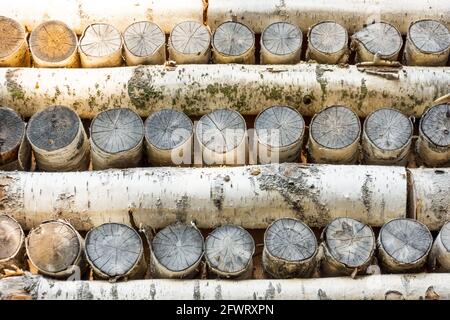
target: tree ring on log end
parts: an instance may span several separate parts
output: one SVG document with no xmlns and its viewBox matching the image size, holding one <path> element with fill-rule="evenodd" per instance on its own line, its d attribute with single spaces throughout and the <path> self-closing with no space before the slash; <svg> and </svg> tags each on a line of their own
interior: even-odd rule
<svg viewBox="0 0 450 320">
<path fill-rule="evenodd" d="M 24 233 L 19 223 L 14 219 L 7 215 L 1 214 L 0 217 L 0 266 L 2 261 L 15 256 L 21 248 L 23 244 L 24 238 Z"/>
<path fill-rule="evenodd" d="M 431 53 L 436 54 L 448 50 L 450 47 L 450 30 L 443 24 L 435 20 L 426 19 L 424 20 L 416 21 L 410 25 L 408 32 L 408 38 L 414 45 L 419 51 L 426 53 Z"/>
<path fill-rule="evenodd" d="M 287 55 L 295 52 L 301 49 L 303 36 L 301 30 L 297 26 L 287 22 L 275 22 L 266 27 L 261 35 L 261 43 L 263 47 L 271 53 L 275 55 Z"/>
<path fill-rule="evenodd" d="M 432 107 L 426 111 L 426 112 L 422 117 L 420 123 L 420 129 L 427 139 L 437 146 L 446 148 L 450 147 L 450 104 L 441 104 Z"/>
<path fill-rule="evenodd" d="M 160 27 L 156 24 L 152 22 L 148 21 L 140 21 L 134 23 L 127 27 L 123 35 L 124 45 L 132 54 L 138 57 L 145 57 L 150 56 L 156 53 L 160 47 L 165 45 L 165 36 L 163 32 Z"/>
<path fill-rule="evenodd" d="M 347 47 L 348 41 L 348 34 L 346 29 L 341 25 L 333 21 L 324 21 L 312 26 L 308 34 L 308 39 L 309 43 L 313 48 L 322 53 L 327 54 L 332 54 L 338 52 Z"/>
<path fill-rule="evenodd" d="M 357 41 L 370 53 L 374 55 L 379 54 L 381 58 L 389 58 L 393 56 L 400 51 L 403 43 L 403 40 L 400 33 L 393 25 L 383 22 L 378 22 L 369 25 L 352 35 L 352 39 Z"/>
<path fill-rule="evenodd" d="M 175 26 L 171 32 L 170 37 L 170 47 L 180 53 L 184 55 L 201 55 L 208 51 L 210 46 L 211 38 L 209 30 L 205 26 L 199 22 L 195 21 L 186 21 L 180 23 Z"/>
<path fill-rule="evenodd" d="M 214 50 L 221 54 L 225 56 L 239 56 L 243 55 L 254 47 L 255 41 L 255 36 L 252 30 L 244 24 L 237 22 L 227 21 L 218 26 L 213 35 L 212 44 Z"/>
<path fill-rule="evenodd" d="M 17 158 L 20 146 L 23 140 L 25 133 L 25 124 L 20 115 L 15 111 L 9 108 L 4 107 L 0 107 L 0 165 L 13 161 Z"/>
<path fill-rule="evenodd" d="M 17 51 L 22 45 L 26 40 L 26 33 L 25 29 L 21 24 L 14 20 L 0 15 L 0 59 L 9 57 Z"/>
</svg>

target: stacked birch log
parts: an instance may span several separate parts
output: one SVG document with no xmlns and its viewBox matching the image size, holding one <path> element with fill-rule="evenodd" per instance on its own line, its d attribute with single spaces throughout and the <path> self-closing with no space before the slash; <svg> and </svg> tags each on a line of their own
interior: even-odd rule
<svg viewBox="0 0 450 320">
<path fill-rule="evenodd" d="M 449 4 L 439 0 L 383 2 L 369 0 L 348 2 L 304 1 L 200 1 L 161 0 L 124 2 L 88 1 L 43 2 L 31 8 L 26 0 L 4 3 L 0 20 L 0 68 L 0 117 L 0 278 L 0 298 L 70 299 L 107 298 L 259 298 L 450 299 L 450 199 L 450 108 L 449 91 L 450 15 Z"/>
</svg>

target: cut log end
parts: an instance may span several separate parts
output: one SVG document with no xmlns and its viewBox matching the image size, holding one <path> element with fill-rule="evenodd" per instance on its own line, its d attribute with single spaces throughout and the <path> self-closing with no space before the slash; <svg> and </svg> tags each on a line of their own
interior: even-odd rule
<svg viewBox="0 0 450 320">
<path fill-rule="evenodd" d="M 382 22 L 377 22 L 366 27 L 356 33 L 352 37 L 353 43 L 352 47 L 356 48 L 358 61 L 372 61 L 375 54 L 379 55 L 381 59 L 392 60 L 397 60 L 399 52 L 402 46 L 403 41 L 400 33 L 393 25 Z"/>
<path fill-rule="evenodd" d="M 327 264 L 326 269 L 336 269 L 327 273 L 333 275 L 344 274 L 348 274 L 356 268 L 361 269 L 366 268 L 372 259 L 376 244 L 374 233 L 370 227 L 354 219 L 348 218 L 337 218 L 330 223 L 326 228 L 323 236 L 326 249 L 326 254 L 331 256 L 326 258 L 334 261 L 327 261 L 323 264 Z"/>
<path fill-rule="evenodd" d="M 126 29 L 123 35 L 124 45 L 127 50 L 133 55 L 137 57 L 146 57 L 154 55 L 161 47 L 165 45 L 165 36 L 163 32 L 159 26 L 152 22 L 146 21 L 140 21 L 132 24 Z"/>
<path fill-rule="evenodd" d="M 378 242 L 381 260 L 383 267 L 389 271 L 402 271 L 418 269 L 424 265 L 427 256 L 431 248 L 433 239 L 431 233 L 425 225 L 417 221 L 409 219 L 394 219 L 383 226 L 380 231 Z"/>
<path fill-rule="evenodd" d="M 261 36 L 261 64 L 270 64 L 275 63 L 279 64 L 286 63 L 296 63 L 300 61 L 301 48 L 302 44 L 302 38 L 303 38 L 301 30 L 295 25 L 285 22 L 276 22 L 269 25 L 263 32 Z"/>
<path fill-rule="evenodd" d="M 93 120 L 91 127 L 91 139 L 94 145 L 106 153 L 111 154 L 115 154 L 128 151 L 137 147 L 143 141 L 144 133 L 144 129 L 142 119 L 132 110 L 125 108 L 116 108 L 99 113 Z"/>
<path fill-rule="evenodd" d="M 57 67 L 74 66 L 78 66 L 78 60 L 76 56 L 77 54 L 77 36 L 66 24 L 60 21 L 53 20 L 44 22 L 34 29 L 30 36 L 30 48 L 35 64 L 40 67 L 49 67 L 53 66 Z"/>
<path fill-rule="evenodd" d="M 348 34 L 346 29 L 341 25 L 333 21 L 324 21 L 318 23 L 310 28 L 308 35 L 308 42 L 307 59 L 311 59 L 316 61 L 319 63 L 329 63 L 334 64 L 347 62 L 348 56 Z"/>
<path fill-rule="evenodd" d="M 450 148 L 450 104 L 440 104 L 429 109 L 423 117 L 421 121 L 420 127 L 421 131 L 431 142 L 437 146 L 442 147 Z"/>
<path fill-rule="evenodd" d="M 250 233 L 241 227 L 234 225 L 225 225 L 216 229 L 206 238 L 205 247 L 205 255 L 207 263 L 211 270 L 219 276 L 226 277 L 250 277 L 252 270 L 252 259 L 255 249 L 255 243 Z"/>
<path fill-rule="evenodd" d="M 81 125 L 80 119 L 76 113 L 68 107 L 62 106 L 51 106 L 33 115 L 28 123 L 27 136 L 32 146 L 47 151 L 54 151 L 65 147 L 72 143 L 76 137 Z"/>
<path fill-rule="evenodd" d="M 196 269 L 203 255 L 204 245 L 204 240 L 199 230 L 193 226 L 187 225 L 180 223 L 176 223 L 165 228 L 157 233 L 152 242 L 152 248 L 155 259 L 156 274 L 164 277 L 171 272 L 175 276 L 183 277 L 184 278 L 195 275 Z M 158 270 L 162 267 L 163 271 Z"/>
<path fill-rule="evenodd" d="M 0 16 L 0 63 L 4 59 L 11 56 L 20 49 L 20 48 L 26 40 L 26 32 L 24 27 L 16 21 L 12 19 L 2 16 Z"/>
<path fill-rule="evenodd" d="M 25 130 L 25 124 L 20 115 L 15 111 L 9 108 L 4 107 L 0 107 L 0 165 L 4 165 L 13 161 L 17 159 L 20 146 L 24 138 Z"/>
<path fill-rule="evenodd" d="M 175 26 L 170 35 L 169 44 L 169 51 L 171 60 L 175 60 L 179 63 L 208 63 L 209 59 L 209 55 L 211 38 L 209 30 L 202 24 L 196 21 L 185 21 Z M 203 59 L 199 60 L 200 56 Z"/>
<path fill-rule="evenodd" d="M 143 245 L 142 240 L 137 232 L 127 225 L 115 223 L 106 223 L 89 231 L 86 237 L 86 256 L 89 263 L 97 275 L 101 278 L 115 278 L 128 276 L 132 277 L 134 271 L 138 270 L 140 263 L 143 258 Z M 135 274 L 135 276 L 141 276 L 142 269 L 139 274 Z"/>
<path fill-rule="evenodd" d="M 24 257 L 18 257 L 18 253 L 22 247 L 24 243 L 24 233 L 21 227 L 18 222 L 14 219 L 7 215 L 1 214 L 0 217 L 0 269 L 5 266 L 4 263 L 9 261 L 12 259 L 19 259 Z M 20 265 L 16 266 L 20 268 Z"/>
<path fill-rule="evenodd" d="M 255 36 L 252 30 L 242 23 L 229 21 L 219 25 L 213 34 L 212 43 L 214 50 L 214 59 L 216 63 L 239 62 L 241 58 L 243 62 L 254 63 L 254 58 Z"/>
<path fill-rule="evenodd" d="M 201 145 L 216 153 L 225 153 L 231 151 L 241 144 L 245 136 L 246 130 L 246 124 L 244 118 L 236 111 L 228 109 L 219 109 L 203 116 L 202 117 L 197 124 L 196 133 L 198 139 Z"/>
<path fill-rule="evenodd" d="M 42 273 L 51 276 L 56 276 L 70 270 L 73 265 L 78 265 L 82 252 L 82 245 L 81 238 L 77 232 L 72 226 L 65 222 L 59 221 L 48 221 L 43 223 L 38 227 L 31 230 L 26 240 L 26 248 L 28 257 L 34 266 Z"/>
<path fill-rule="evenodd" d="M 450 47 L 450 32 L 448 28 L 443 24 L 438 21 L 434 20 L 421 20 L 412 24 L 409 29 L 408 38 L 414 45 L 416 48 L 425 53 L 439 53 L 449 49 Z"/>
<path fill-rule="evenodd" d="M 164 109 L 154 113 L 147 118 L 144 125 L 145 127 L 145 138 L 148 143 L 158 149 L 165 150 L 170 150 L 182 145 L 193 135 L 193 124 L 189 117 L 182 112 L 172 109 Z"/>
</svg>

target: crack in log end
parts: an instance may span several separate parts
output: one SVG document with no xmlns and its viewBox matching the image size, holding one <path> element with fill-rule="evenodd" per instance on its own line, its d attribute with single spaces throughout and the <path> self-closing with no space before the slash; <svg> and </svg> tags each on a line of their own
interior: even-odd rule
<svg viewBox="0 0 450 320">
<path fill-rule="evenodd" d="M 296 213 L 296 217 L 307 224 L 314 226 L 327 224 L 331 219 L 327 206 L 320 201 L 320 191 L 316 186 L 312 186 L 308 178 L 313 177 L 318 174 L 318 169 L 311 165 L 308 170 L 304 170 L 296 164 L 285 163 L 278 165 L 262 166 L 261 174 L 256 177 L 259 184 L 260 189 L 266 191 L 274 191 L 278 192 Z M 311 203 L 315 208 L 317 215 L 304 214 L 310 209 Z"/>
<path fill-rule="evenodd" d="M 181 199 L 176 200 L 176 217 L 177 221 L 185 223 L 187 218 L 187 212 L 190 206 L 189 198 L 186 194 L 182 196 Z"/>
<path fill-rule="evenodd" d="M 152 83 L 152 77 L 149 71 L 142 66 L 137 66 L 133 72 L 133 76 L 129 79 L 127 87 L 128 89 L 128 95 L 132 103 L 136 108 L 141 110 L 145 110 L 158 102 L 158 101 L 163 99 L 163 94 L 162 90 L 154 87 Z"/>
<path fill-rule="evenodd" d="M 370 213 L 372 205 L 371 204 L 372 195 L 373 191 L 370 189 L 373 189 L 369 186 L 372 184 L 373 180 L 372 176 L 370 174 L 366 174 L 364 182 L 361 188 L 361 199 L 365 208 L 366 208 L 367 213 Z"/>
</svg>

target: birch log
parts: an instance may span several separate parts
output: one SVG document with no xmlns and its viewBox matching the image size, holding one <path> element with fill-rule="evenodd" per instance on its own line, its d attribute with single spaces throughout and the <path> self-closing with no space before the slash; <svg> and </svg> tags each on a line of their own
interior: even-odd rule
<svg viewBox="0 0 450 320">
<path fill-rule="evenodd" d="M 444 103 L 432 107 L 425 112 L 420 121 L 419 126 L 419 137 L 416 146 L 416 151 L 421 161 L 428 166 L 446 166 L 450 165 L 450 103 Z"/>
<path fill-rule="evenodd" d="M 193 133 L 193 124 L 190 118 L 183 113 L 179 111 L 171 109 L 164 109 L 154 113 L 147 118 L 144 124 L 145 130 L 145 143 L 147 154 L 147 159 L 149 164 L 159 166 L 181 165 L 183 164 L 188 165 L 192 163 Z"/>
<path fill-rule="evenodd" d="M 89 231 L 86 236 L 86 257 L 88 262 L 95 274 L 101 279 L 107 279 L 114 281 L 121 279 L 136 279 L 144 276 L 147 269 L 147 264 L 144 257 L 142 240 L 137 231 L 126 225 L 114 223 L 105 223 Z"/>
<path fill-rule="evenodd" d="M 136 167 L 141 164 L 143 156 L 143 150 L 144 128 L 142 119 L 132 110 L 125 108 L 117 108 L 115 109 L 107 110 L 100 113 L 93 119 L 90 130 L 91 134 L 90 140 L 91 144 L 92 163 L 93 169 L 97 170 L 113 168 L 119 168 Z"/>
<path fill-rule="evenodd" d="M 33 61 L 35 67 L 79 67 L 80 62 L 78 52 L 78 39 L 75 33 L 63 22 L 55 20 L 51 20 L 43 23 L 36 27 L 31 34 L 29 41 L 30 49 Z"/>
<path fill-rule="evenodd" d="M 244 118 L 237 111 L 226 109 L 219 109 L 203 116 L 198 122 L 196 128 L 196 138 L 200 145 L 202 156 L 202 160 L 205 165 L 242 165 L 247 163 L 248 155 L 248 148 L 246 126 Z"/>
<path fill-rule="evenodd" d="M 150 64 L 164 64 L 166 60 L 166 54 L 165 35 L 158 25 L 148 21 L 140 21 L 134 23 L 127 27 L 123 34 L 124 50 L 124 58 L 127 65 L 132 66 Z"/>
<path fill-rule="evenodd" d="M 450 49 L 450 30 L 441 22 L 434 20 L 425 19 L 414 22 L 409 28 L 405 47 L 404 56 L 405 64 L 410 65 L 437 66 L 445 66 L 449 57 Z"/>
<path fill-rule="evenodd" d="M 343 63 L 347 63 L 349 57 L 348 40 L 348 34 L 346 29 L 341 25 L 333 21 L 322 21 L 310 27 L 308 31 L 308 45 L 306 53 L 306 60 L 313 60 L 319 63 L 334 64 Z"/>
<path fill-rule="evenodd" d="M 0 107 L 0 170 L 3 170 L 7 167 L 11 166 L 12 163 L 17 163 L 19 156 L 19 150 L 24 140 L 25 136 L 26 129 L 26 125 L 19 114 L 13 110 L 9 108 L 5 107 Z"/>
<path fill-rule="evenodd" d="M 202 21 L 203 17 L 203 4 L 201 0 L 196 0 L 187 2 L 183 0 L 127 0 L 121 1 L 99 0 L 95 1 L 85 0 L 39 0 L 31 2 L 28 0 L 19 0 L 3 4 L 2 9 L 3 14 L 18 20 L 22 24 L 29 30 L 33 30 L 38 25 L 44 21 L 49 20 L 59 19 L 64 22 L 79 35 L 80 35 L 87 26 L 91 24 L 100 22 L 112 24 L 122 32 L 133 22 L 147 20 L 151 21 L 161 26 L 165 33 L 170 33 L 173 27 L 180 22 L 188 20 L 195 20 Z"/>
<path fill-rule="evenodd" d="M 363 125 L 362 142 L 363 161 L 367 164 L 380 165 L 406 165 L 408 161 L 408 157 L 410 153 L 413 131 L 413 124 L 411 120 L 399 111 L 391 108 L 382 108 L 371 113 L 365 120 Z"/>
<path fill-rule="evenodd" d="M 0 280 L 0 299 L 6 300 L 30 298 L 42 300 L 46 299 L 53 300 L 99 299 L 108 300 L 224 300 L 372 300 L 389 300 L 398 299 L 411 300 L 450 299 L 450 274 L 421 273 L 414 274 L 373 275 L 353 279 L 345 277 L 308 279 L 261 280 L 163 280 L 156 279 L 131 281 L 119 283 L 110 283 L 103 281 L 57 281 L 40 276 L 31 276 L 11 277 Z"/>
<path fill-rule="evenodd" d="M 27 40 L 27 34 L 23 26 L 16 21 L 7 17 L 0 16 L 0 67 L 26 67 L 30 66 L 30 57 Z"/>
<path fill-rule="evenodd" d="M 390 106 L 401 111 L 406 115 L 421 116 L 424 110 L 430 106 L 436 98 L 447 94 L 450 83 L 450 68 L 441 68 L 403 67 L 398 74 L 398 80 L 388 80 L 378 75 L 360 71 L 355 65 L 344 68 L 338 66 L 314 64 L 300 64 L 287 66 L 207 65 L 183 65 L 172 69 L 161 66 L 146 66 L 105 69 L 38 69 L 34 68 L 14 69 L 0 68 L 0 104 L 9 106 L 27 118 L 49 105 L 60 104 L 70 106 L 83 118 L 92 118 L 98 113 L 110 108 L 128 106 L 145 117 L 154 112 L 170 106 L 174 109 L 183 111 L 188 115 L 201 115 L 220 108 L 230 108 L 246 115 L 255 115 L 270 105 L 289 105 L 296 109 L 304 116 L 312 116 L 326 106 L 339 104 L 347 106 L 362 117 L 379 108 Z"/>
<path fill-rule="evenodd" d="M 119 31 L 113 25 L 99 23 L 95 23 L 88 26 L 83 33 L 80 39 L 79 50 L 81 62 L 81 66 L 85 68 L 113 67 L 122 65 L 122 49 L 123 45 L 122 41 L 122 37 Z"/>
<path fill-rule="evenodd" d="M 354 219 L 343 217 L 334 220 L 322 231 L 322 245 L 324 249 L 324 257 L 321 263 L 322 271 L 328 276 L 337 276 L 359 274 L 365 274 L 367 269 L 373 260 L 374 253 L 376 246 L 375 236 L 370 226 L 364 224 Z"/>
<path fill-rule="evenodd" d="M 395 2 L 371 0 L 354 0 L 350 3 L 346 0 L 337 0 L 332 2 L 325 0 L 285 0 L 281 2 L 277 0 L 267 0 L 263 2 L 258 0 L 249 0 L 245 1 L 237 0 L 209 0 L 208 5 L 208 23 L 213 30 L 221 23 L 234 19 L 245 23 L 257 33 L 261 33 L 266 26 L 274 22 L 287 21 L 299 26 L 305 34 L 313 24 L 326 20 L 334 20 L 342 25 L 352 34 L 367 25 L 375 21 L 383 21 L 393 24 L 405 35 L 411 23 L 419 19 L 435 19 L 445 21 L 446 25 L 450 27 L 450 5 L 439 0 L 400 0 Z"/>
<path fill-rule="evenodd" d="M 81 171 L 86 170 L 89 166 L 90 158 L 89 141 L 80 118 L 74 111 L 64 106 L 52 106 L 37 113 L 30 119 L 27 129 L 27 137 L 33 149 L 37 166 L 39 170 L 48 171 Z"/>
<path fill-rule="evenodd" d="M 212 231 L 205 240 L 205 257 L 210 273 L 222 278 L 245 279 L 251 278 L 253 273 L 253 255 L 255 251 L 255 244 L 253 239 L 248 231 L 239 226 L 233 225 L 224 225 Z"/>
<path fill-rule="evenodd" d="M 383 269 L 391 273 L 406 272 L 416 272 L 421 270 L 425 264 L 432 246 L 433 238 L 428 228 L 423 224 L 415 220 L 402 218 L 404 219 L 394 219 L 385 224 L 381 229 L 377 240 L 379 260 Z"/>
<path fill-rule="evenodd" d="M 200 263 L 202 259 L 204 251 L 204 240 L 200 231 L 193 225 L 188 225 L 178 222 L 168 226 L 157 233 L 152 242 L 151 255 L 151 266 L 153 274 L 153 278 L 163 278 L 182 279 L 195 277 L 199 270 Z"/>
<path fill-rule="evenodd" d="M 324 227 L 336 217 L 347 216 L 373 226 L 379 226 L 394 218 L 405 217 L 407 197 L 406 190 L 406 170 L 402 167 L 313 165 L 306 166 L 286 163 L 260 166 L 207 168 L 156 168 L 64 173 L 0 172 L 0 198 L 4 199 L 4 208 L 27 229 L 38 225 L 42 220 L 57 216 L 71 221 L 78 230 L 88 230 L 105 222 L 130 223 L 129 210 L 136 224 L 150 225 L 155 228 L 162 228 L 175 221 L 196 221 L 199 228 L 212 228 L 225 223 L 237 224 L 250 229 L 265 228 L 274 220 L 285 217 L 296 218 L 313 227 Z"/>
<path fill-rule="evenodd" d="M 440 169 L 408 169 L 410 181 L 409 186 L 409 200 L 411 217 L 423 223 L 432 230 L 439 230 L 450 218 L 450 168 Z"/>
<path fill-rule="evenodd" d="M 25 236 L 20 224 L 16 220 L 9 216 L 4 214 L 0 214 L 0 274 L 5 272 L 3 270 L 12 270 L 25 267 Z"/>
<path fill-rule="evenodd" d="M 447 221 L 443 226 L 435 240 L 433 246 L 429 255 L 429 264 L 430 268 L 434 271 L 445 272 L 450 272 L 450 221 Z"/>
<path fill-rule="evenodd" d="M 174 60 L 178 64 L 207 64 L 210 59 L 210 49 L 211 37 L 209 29 L 201 23 L 197 21 L 185 21 L 175 26 L 170 35 L 168 46 L 169 56 L 170 60 Z"/>
<path fill-rule="evenodd" d="M 258 142 L 257 146 L 258 150 L 258 163 L 262 163 L 295 162 L 299 162 L 305 128 L 305 124 L 302 115 L 296 110 L 287 106 L 273 106 L 261 112 L 257 117 L 254 124 L 256 138 Z"/>
<path fill-rule="evenodd" d="M 358 160 L 359 154 L 359 145 L 361 126 L 360 121 L 356 114 L 348 108 L 343 106 L 331 106 L 318 113 L 312 118 L 309 132 L 308 151 L 311 158 L 315 163 L 353 164 Z"/>
<path fill-rule="evenodd" d="M 212 37 L 212 44 L 213 50 L 212 57 L 214 62 L 219 64 L 230 63 L 251 64 L 255 64 L 255 35 L 251 29 L 244 24 L 232 21 L 228 21 L 218 26 L 215 30 Z"/>
<path fill-rule="evenodd" d="M 41 274 L 57 278 L 66 278 L 78 271 L 84 271 L 85 267 L 84 250 L 84 240 L 76 230 L 68 223 L 62 220 L 51 220 L 43 222 L 37 227 L 31 230 L 27 237 L 25 242 L 27 255 L 30 261 Z"/>
<path fill-rule="evenodd" d="M 285 22 L 276 22 L 266 27 L 261 34 L 260 64 L 295 64 L 299 62 L 301 57 L 302 43 L 303 36 L 301 30 L 295 25 Z"/>
<path fill-rule="evenodd" d="M 403 40 L 400 33 L 393 25 L 383 22 L 376 22 L 378 23 L 371 24 L 352 35 L 351 47 L 356 53 L 356 61 L 361 62 L 373 62 L 376 54 L 383 60 L 396 61 L 398 60 L 400 51 L 403 44 Z"/>
<path fill-rule="evenodd" d="M 318 247 L 316 237 L 310 228 L 299 220 L 287 218 L 282 218 L 272 223 L 265 232 L 264 239 L 264 247 L 262 261 L 264 270 L 270 275 L 275 278 L 303 278 L 310 277 L 315 270 L 316 266 L 316 255 L 318 251 Z"/>
</svg>

